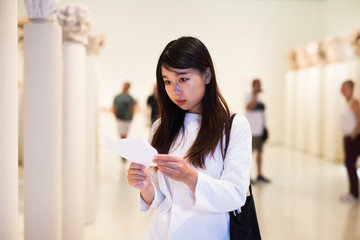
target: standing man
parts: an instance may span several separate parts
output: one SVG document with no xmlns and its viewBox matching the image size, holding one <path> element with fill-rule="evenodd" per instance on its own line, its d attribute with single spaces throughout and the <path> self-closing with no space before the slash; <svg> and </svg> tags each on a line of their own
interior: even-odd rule
<svg viewBox="0 0 360 240">
<path fill-rule="evenodd" d="M 264 136 L 265 132 L 265 106 L 262 100 L 260 99 L 259 94 L 262 90 L 261 87 L 261 83 L 260 79 L 254 79 L 252 82 L 252 92 L 247 96 L 246 101 L 246 116 L 249 122 L 252 134 L 252 150 L 257 152 L 256 153 L 257 171 L 258 175 L 256 181 L 259 182 L 270 183 L 270 180 L 264 177 L 262 171 L 262 159 L 263 145 L 266 139 Z"/>
<path fill-rule="evenodd" d="M 125 82 L 123 86 L 122 92 L 115 97 L 113 103 L 113 108 L 112 108 L 114 115 L 117 120 L 118 133 L 119 133 L 120 138 L 126 138 L 128 133 L 129 128 L 133 117 L 134 109 L 136 103 L 132 96 L 130 95 L 129 94 L 130 84 L 129 82 Z"/>
</svg>

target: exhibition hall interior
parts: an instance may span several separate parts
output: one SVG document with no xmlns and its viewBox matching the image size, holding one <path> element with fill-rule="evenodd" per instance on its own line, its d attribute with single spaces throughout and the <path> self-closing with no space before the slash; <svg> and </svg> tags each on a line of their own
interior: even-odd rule
<svg viewBox="0 0 360 240">
<path fill-rule="evenodd" d="M 259 152 L 253 148 L 251 164 L 251 184 L 261 236 L 266 240 L 360 240 L 360 203 L 350 188 L 349 166 L 345 162 L 349 137 L 344 132 L 348 125 L 344 120 L 344 108 L 356 113 L 359 138 L 360 116 L 345 97 L 343 82 L 351 80 L 352 101 L 360 100 L 360 0 L 191 0 L 177 1 L 155 0 L 41 0 L 1 0 L 0 5 L 0 77 L 0 240 L 124 240 L 153 239 L 145 234 L 156 209 L 145 213 L 140 210 L 140 192 L 128 184 L 127 173 L 131 161 L 124 159 L 99 132 L 116 141 L 123 135 L 114 110 L 115 97 L 125 91 L 134 102 L 131 119 L 126 126 L 126 138 L 150 139 L 152 122 L 149 98 L 155 91 L 157 61 L 167 43 L 184 35 L 199 38 L 207 47 L 213 60 L 218 86 L 232 113 L 248 117 L 248 96 L 252 94 L 255 78 L 261 82 L 261 102 L 267 107 L 261 111 L 269 136 L 263 144 L 260 163 L 263 179 L 259 178 Z M 360 149 L 358 144 L 353 147 L 358 153 L 353 163 L 359 176 L 360 161 L 356 162 Z"/>
</svg>

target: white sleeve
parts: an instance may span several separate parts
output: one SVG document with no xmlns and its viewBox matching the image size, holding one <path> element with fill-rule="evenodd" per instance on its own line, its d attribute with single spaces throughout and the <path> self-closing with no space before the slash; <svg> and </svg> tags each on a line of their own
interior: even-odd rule
<svg viewBox="0 0 360 240">
<path fill-rule="evenodd" d="M 250 182 L 251 163 L 252 155 L 251 138 L 252 140 L 249 124 L 245 117 L 238 114 L 234 117 L 231 131 L 229 144 L 224 164 L 224 168 L 222 173 L 220 179 L 216 179 L 209 176 L 202 172 L 198 172 L 198 179 L 195 191 L 195 201 L 193 208 L 200 210 L 214 212 L 228 212 L 239 208 L 245 204 L 246 196 Z"/>
<path fill-rule="evenodd" d="M 141 196 L 140 194 L 140 211 L 145 212 L 146 212 L 155 207 L 159 206 L 161 202 L 165 199 L 165 195 L 160 191 L 158 180 L 158 175 L 154 168 L 150 168 L 151 183 L 153 184 L 155 192 L 154 199 L 151 205 L 147 204 Z"/>
<path fill-rule="evenodd" d="M 148 170 L 150 171 L 151 183 L 153 184 L 155 192 L 154 199 L 151 205 L 147 204 L 141 196 L 140 194 L 140 211 L 146 212 L 155 207 L 159 206 L 162 201 L 164 200 L 165 196 L 161 191 L 159 185 L 158 176 L 158 172 L 152 167 Z M 150 135 L 149 142 L 151 142 L 152 137 L 156 129 L 159 125 L 160 123 L 160 119 L 159 119 L 155 121 L 151 129 L 151 133 Z"/>
</svg>

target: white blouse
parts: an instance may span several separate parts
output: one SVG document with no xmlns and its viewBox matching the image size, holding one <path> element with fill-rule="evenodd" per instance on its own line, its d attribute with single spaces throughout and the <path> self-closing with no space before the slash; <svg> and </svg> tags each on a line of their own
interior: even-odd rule
<svg viewBox="0 0 360 240">
<path fill-rule="evenodd" d="M 195 192 L 189 189 L 188 186 L 181 182 L 175 181 L 165 176 L 159 171 L 156 172 L 150 168 L 151 180 L 155 189 L 155 196 L 151 205 L 146 204 L 141 198 L 141 205 L 140 210 L 146 212 L 152 208 L 156 208 L 152 219 L 142 239 L 153 240 L 172 239 L 170 240 L 199 239 L 216 240 L 229 239 L 229 216 L 228 212 L 239 208 L 244 205 L 250 180 L 251 162 L 252 155 L 251 142 L 251 133 L 248 121 L 245 117 L 238 114 L 234 117 L 230 135 L 230 140 L 225 160 L 223 161 L 219 143 L 213 155 L 208 155 L 205 161 L 206 169 L 195 168 L 198 172 L 198 179 Z M 187 113 L 184 122 L 185 131 L 177 137 L 170 149 L 169 154 L 181 157 L 183 158 L 195 140 L 201 123 L 201 115 L 189 113 Z"/>
<path fill-rule="evenodd" d="M 357 122 L 357 120 L 356 116 L 354 112 L 351 108 L 352 101 L 350 101 L 350 102 L 346 104 L 346 106 L 343 111 L 341 115 L 342 119 L 342 125 L 343 133 L 345 136 L 349 136 L 354 130 L 356 126 Z"/>
</svg>

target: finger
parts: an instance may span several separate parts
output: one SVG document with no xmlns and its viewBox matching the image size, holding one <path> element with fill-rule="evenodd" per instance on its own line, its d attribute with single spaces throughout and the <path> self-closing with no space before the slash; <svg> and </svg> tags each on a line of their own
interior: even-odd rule
<svg viewBox="0 0 360 240">
<path fill-rule="evenodd" d="M 146 167 L 144 165 L 132 162 L 131 161 L 129 168 L 138 169 L 142 169 Z"/>
<path fill-rule="evenodd" d="M 137 175 L 128 175 L 127 177 L 128 181 L 145 181 L 146 179 L 146 177 L 145 176 Z"/>
<path fill-rule="evenodd" d="M 140 188 L 144 187 L 145 184 L 144 181 L 129 181 L 129 185 L 135 187 L 136 188 Z"/>
<path fill-rule="evenodd" d="M 167 161 L 171 162 L 178 161 L 180 160 L 176 157 L 166 154 L 157 154 L 159 155 L 155 155 L 155 159 L 159 160 L 160 161 Z"/>
<path fill-rule="evenodd" d="M 137 174 L 144 175 L 146 174 L 144 170 L 145 169 L 141 169 L 129 168 L 127 171 L 128 176 L 130 174 Z"/>
<path fill-rule="evenodd" d="M 171 175 L 171 176 L 175 175 L 179 173 L 179 170 L 178 169 L 166 166 L 162 167 L 159 167 L 159 169 L 163 174 L 167 175 Z"/>
<path fill-rule="evenodd" d="M 146 177 L 147 174 L 144 172 L 140 170 L 131 170 L 130 172 L 129 170 L 127 175 L 130 176 L 139 176 Z"/>
<path fill-rule="evenodd" d="M 171 162 L 166 162 L 160 161 L 158 162 L 157 163 L 157 167 L 160 168 L 176 168 L 176 165 L 175 164 Z"/>
</svg>

